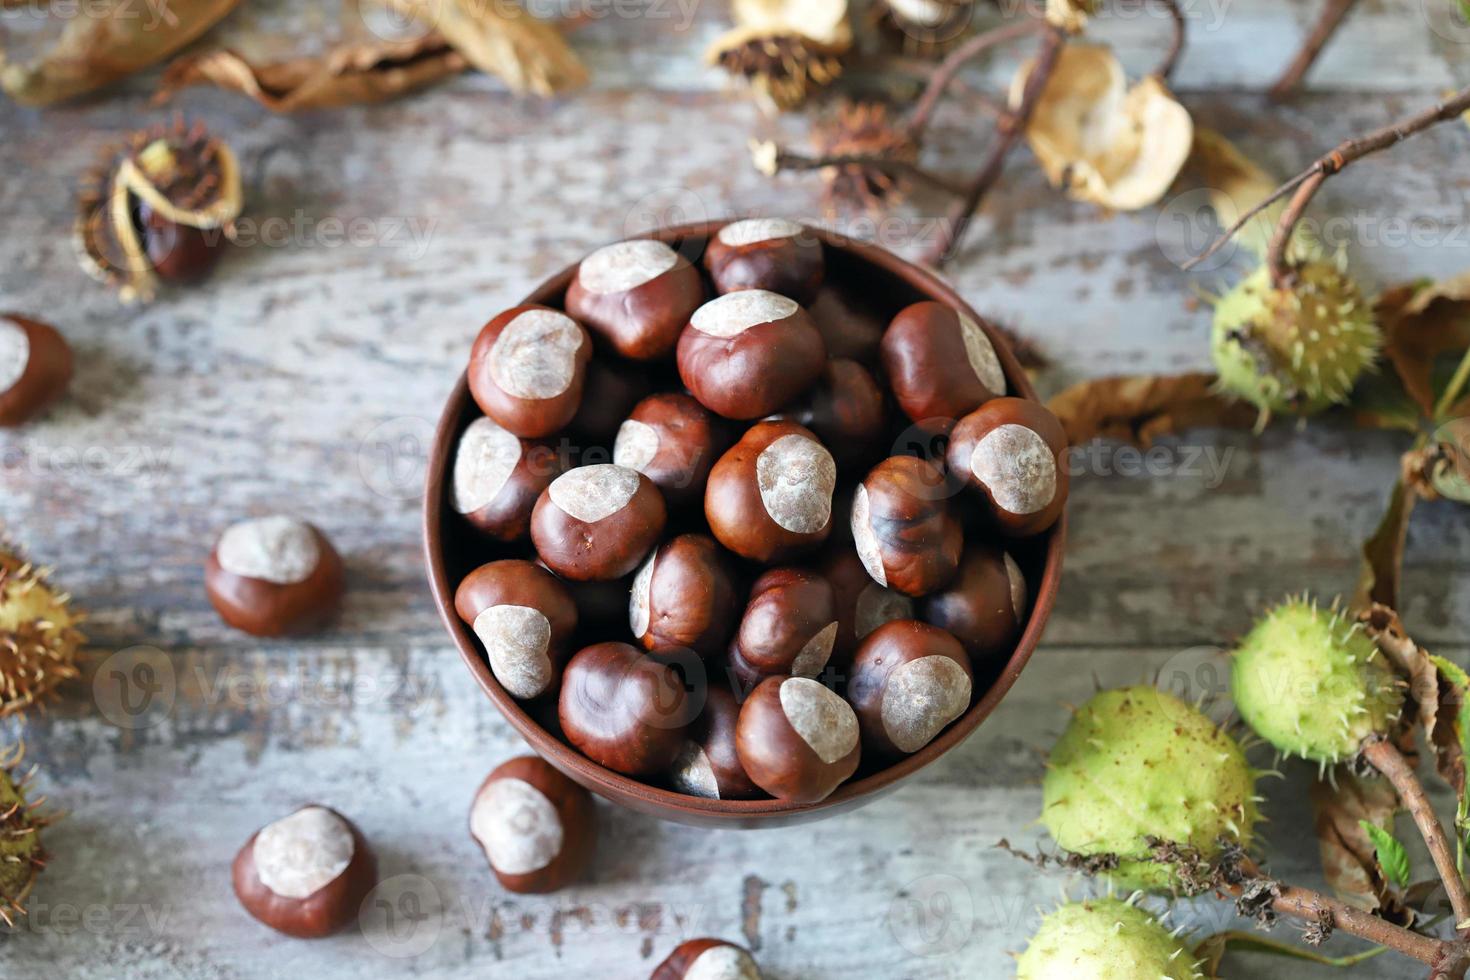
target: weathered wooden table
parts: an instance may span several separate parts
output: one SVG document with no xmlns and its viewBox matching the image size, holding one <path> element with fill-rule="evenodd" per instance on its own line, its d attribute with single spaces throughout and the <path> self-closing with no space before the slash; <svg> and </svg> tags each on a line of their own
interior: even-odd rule
<svg viewBox="0 0 1470 980">
<path fill-rule="evenodd" d="M 1041 754 L 1095 683 L 1120 684 L 1195 667 L 1245 627 L 1258 605 L 1303 588 L 1325 596 L 1352 588 L 1357 546 L 1380 516 L 1401 442 L 1321 424 L 1249 434 L 1191 433 L 1145 459 L 1109 449 L 1085 456 L 1073 493 L 1067 579 L 1044 646 L 1009 699 L 972 740 L 896 794 L 859 812 L 810 827 L 757 833 L 695 831 L 605 808 L 605 843 L 589 883 L 547 899 L 514 898 L 497 889 L 466 829 L 467 802 L 486 771 L 524 746 L 472 684 L 430 606 L 420 560 L 418 487 L 424 442 L 480 323 L 586 249 L 662 221 L 744 212 L 810 216 L 820 207 L 815 179 L 766 180 L 750 168 L 745 140 L 755 133 L 800 134 L 797 122 L 770 123 L 698 60 L 725 15 L 721 4 L 587 22 L 574 37 L 596 77 L 590 91 L 556 103 L 517 100 L 478 75 L 378 108 L 277 119 L 226 93 L 188 92 L 181 105 L 228 137 L 243 157 L 258 244 L 233 253 L 209 285 L 128 310 L 75 268 L 68 241 L 73 185 L 99 151 L 126 129 L 156 119 L 145 78 L 109 98 L 43 113 L 0 104 L 0 305 L 55 320 L 80 354 L 72 397 L 39 424 L 0 437 L 0 519 L 91 610 L 92 666 L 151 662 L 160 691 L 141 716 L 121 712 L 107 679 L 5 733 L 25 736 L 44 791 L 70 814 L 46 835 L 55 854 L 21 932 L 0 938 L 0 977 L 347 977 L 401 971 L 435 977 L 641 977 L 682 938 L 709 933 L 748 943 L 774 978 L 1000 977 L 1066 879 L 1038 873 L 993 845 L 1036 846 Z M 1204 367 L 1208 316 L 1194 294 L 1225 275 L 1185 276 L 1170 259 L 1171 211 L 1106 217 L 1051 190 L 1022 150 L 950 273 L 973 304 L 1043 345 L 1057 363 L 1040 381 L 1050 391 L 1082 376 Z M 1374 0 L 1361 4 L 1311 77 L 1310 93 L 1279 109 L 1255 94 L 1287 60 L 1315 11 L 1314 3 L 1187 2 L 1192 34 L 1176 83 L 1193 112 L 1283 175 L 1340 138 L 1383 123 L 1470 81 L 1469 30 L 1456 31 L 1445 0 Z M 253 828 L 310 799 L 350 812 L 378 847 L 391 903 L 360 932 L 310 944 L 273 935 L 243 914 L 229 890 L 229 860 Z M 350 599 L 339 628 L 307 642 L 260 643 L 224 628 L 205 601 L 200 568 L 214 534 L 229 520 L 272 511 L 295 512 L 326 527 L 349 563 Z M 1316 212 L 1353 217 L 1351 256 L 1371 284 L 1467 269 L 1465 130 L 1451 124 L 1329 183 Z M 1411 534 L 1405 618 L 1428 646 L 1463 659 L 1470 620 L 1470 534 L 1464 509 L 1423 506 Z M 335 30 L 333 11 L 255 0 L 218 33 L 250 50 L 280 52 Z M 1281 876 L 1318 881 L 1304 781 L 1267 783 L 1271 865 Z M 1136 72 L 1151 66 L 1164 20 L 1136 3 L 1096 24 Z M 956 174 L 972 167 L 985 135 L 954 105 L 935 130 L 935 160 Z M 910 255 L 943 203 L 920 195 L 874 232 Z M 1235 976 L 1328 976 L 1329 972 L 1245 955 L 1226 961 Z M 1207 930 L 1236 924 L 1208 901 L 1184 916 Z M 1366 970 L 1379 977 L 1421 976 L 1419 968 L 1383 957 Z M 999 85 L 1016 66 L 1010 54 L 977 74 Z"/>
</svg>

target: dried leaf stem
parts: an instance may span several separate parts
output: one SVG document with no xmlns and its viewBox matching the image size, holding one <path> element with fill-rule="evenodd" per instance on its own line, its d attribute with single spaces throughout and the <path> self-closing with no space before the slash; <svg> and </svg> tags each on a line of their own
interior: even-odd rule
<svg viewBox="0 0 1470 980">
<path fill-rule="evenodd" d="M 946 56 L 933 72 L 908 121 L 909 136 L 916 142 L 920 140 L 944 94 L 961 69 L 980 54 L 996 46 L 1026 37 L 1041 31 L 1047 27 L 1046 22 L 1038 19 L 1030 19 L 994 28 L 975 36 Z"/>
<path fill-rule="evenodd" d="M 1362 747 L 1363 756 L 1392 783 L 1419 830 L 1444 885 L 1455 916 L 1457 929 L 1470 928 L 1470 895 L 1459 872 L 1454 855 L 1439 819 L 1434 812 L 1420 781 L 1410 765 L 1391 740 L 1379 737 L 1367 740 Z"/>
<path fill-rule="evenodd" d="M 1302 212 L 1325 180 L 1361 158 L 1391 147 L 1432 126 L 1455 118 L 1470 109 L 1470 87 L 1430 108 L 1405 119 L 1341 143 L 1247 211 L 1203 252 L 1183 265 L 1186 270 L 1194 267 L 1214 254 L 1252 219 L 1270 205 L 1311 182 L 1311 188 L 1297 194 L 1278 222 L 1276 236 L 1287 241 Z"/>
<path fill-rule="evenodd" d="M 1293 93 L 1353 6 L 1356 0 L 1327 0 L 1324 10 L 1292 62 L 1268 92 L 1272 101 L 1282 101 Z"/>
</svg>

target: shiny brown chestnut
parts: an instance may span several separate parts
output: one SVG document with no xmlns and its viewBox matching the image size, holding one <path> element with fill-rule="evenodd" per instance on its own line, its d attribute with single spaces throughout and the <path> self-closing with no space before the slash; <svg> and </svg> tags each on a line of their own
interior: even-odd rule
<svg viewBox="0 0 1470 980">
<path fill-rule="evenodd" d="M 505 690 L 518 699 L 536 698 L 555 688 L 570 651 L 570 645 L 578 624 L 578 611 L 566 586 L 546 569 L 530 561 L 507 559 L 481 565 L 462 580 L 455 593 L 455 611 L 471 627 L 483 646 L 492 673 Z"/>
<path fill-rule="evenodd" d="M 667 515 L 661 494 L 649 479 L 633 470 L 613 464 L 597 464 L 573 468 L 557 478 L 543 491 L 532 512 L 531 538 L 541 560 L 558 575 L 576 581 L 616 579 L 633 572 L 662 535 Z"/>
<path fill-rule="evenodd" d="M 708 475 L 716 459 L 717 441 L 715 421 L 707 410 L 692 397 L 677 393 L 664 393 L 650 396 L 639 402 L 618 429 L 613 448 L 613 462 L 644 473 L 659 488 L 669 506 L 674 507 L 702 498 Z"/>
<path fill-rule="evenodd" d="M 761 682 L 743 702 L 737 723 L 736 742 L 740 762 L 753 782 L 774 797 L 796 804 L 820 803 L 855 772 L 860 758 L 860 738 L 856 716 L 847 702 L 817 680 L 794 677 L 770 677 Z"/>
<path fill-rule="evenodd" d="M 630 627 L 635 638 L 650 652 L 689 650 L 706 659 L 722 650 L 731 633 L 738 601 L 726 558 L 714 540 L 703 534 L 682 534 L 659 546 L 633 578 L 628 605 Z"/>
<path fill-rule="evenodd" d="M 898 620 L 878 627 L 860 644 L 853 661 L 846 692 L 857 717 L 865 748 L 884 756 L 911 754 L 922 748 L 969 708 L 973 691 L 973 671 L 963 645 L 946 631 L 915 620 Z"/>
<path fill-rule="evenodd" d="M 704 263 L 719 294 L 755 289 L 779 293 L 805 305 L 815 299 L 826 272 L 822 243 L 800 223 L 780 218 L 755 218 L 736 221 L 724 226 L 709 241 L 704 258 Z"/>
<path fill-rule="evenodd" d="M 826 345 L 829 358 L 854 360 L 870 368 L 878 364 L 880 344 L 888 321 L 872 313 L 869 302 L 849 288 L 828 281 L 822 288 L 808 309 Z"/>
<path fill-rule="evenodd" d="M 1021 633 L 1029 611 L 1029 588 L 1021 570 L 1010 554 L 995 545 L 971 543 L 967 548 L 957 576 L 944 588 L 925 597 L 920 607 L 920 619 L 949 632 L 961 642 L 976 667 L 1008 657 Z"/>
<path fill-rule="evenodd" d="M 605 642 L 589 646 L 576 653 L 566 667 L 558 705 L 558 715 L 562 730 L 571 744 L 594 762 L 629 776 L 649 776 L 664 773 L 672 767 L 686 741 L 688 727 L 702 705 L 703 689 L 692 699 L 685 681 L 673 667 L 653 659 L 627 643 Z"/>
<path fill-rule="evenodd" d="M 987 401 L 1006 394 L 1006 379 L 991 341 L 982 326 L 940 302 L 923 301 L 908 306 L 896 315 L 885 332 L 881 346 L 882 365 L 897 404 L 924 432 L 947 433 L 956 419 Z"/>
<path fill-rule="evenodd" d="M 59 332 L 49 325 L 14 314 L 0 314 L 0 427 L 18 426 L 38 416 L 61 397 L 71 380 L 73 372 L 73 354 L 69 345 Z"/>
<path fill-rule="evenodd" d="M 239 902 L 254 918 L 277 931 L 298 938 L 320 938 L 336 933 L 356 920 L 363 902 L 378 882 L 376 857 L 358 828 L 338 811 L 317 805 L 308 805 L 252 834 L 235 857 L 232 868 L 232 884 Z"/>
<path fill-rule="evenodd" d="M 252 635 L 269 637 L 307 632 L 324 626 L 338 615 L 345 590 L 345 572 L 341 558 L 323 533 L 312 525 L 287 516 L 275 515 L 236 523 L 224 531 L 205 563 L 205 588 L 212 605 L 227 624 Z"/>
<path fill-rule="evenodd" d="M 734 693 L 723 684 L 710 684 L 704 710 L 690 726 L 687 739 L 668 776 L 671 786 L 679 792 L 708 799 L 754 799 L 764 795 L 743 770 L 736 748 L 736 728 L 740 707 Z"/>
<path fill-rule="evenodd" d="M 781 675 L 815 678 L 822 673 L 831 657 L 839 627 L 834 590 L 825 578 L 813 572 L 796 568 L 776 568 L 766 572 L 754 583 L 749 600 L 729 652 L 730 666 L 737 679 L 749 689 L 766 677 Z"/>
<path fill-rule="evenodd" d="M 869 463 L 885 453 L 884 438 L 885 417 L 882 391 L 870 372 L 855 360 L 829 359 L 818 381 L 799 401 L 782 412 L 782 416 L 811 429 L 830 450 L 841 469 Z"/>
<path fill-rule="evenodd" d="M 521 305 L 505 311 L 486 323 L 473 345 L 468 370 L 468 383 L 473 398 L 482 411 L 507 430 L 524 438 L 539 438 L 559 431 L 571 421 L 579 408 L 593 344 L 584 328 L 565 313 L 538 305 Z"/>
<path fill-rule="evenodd" d="M 689 940 L 679 945 L 651 974 L 649 980 L 762 980 L 762 975 L 750 953 L 743 948 L 723 940 L 705 937 Z"/>
<path fill-rule="evenodd" d="M 712 533 L 727 549 L 743 557 L 765 563 L 784 560 L 819 546 L 831 531 L 832 496 L 836 485 L 836 465 L 831 455 L 808 429 L 791 422 L 776 421 L 756 423 L 713 467 L 705 491 L 705 513 Z"/>
<path fill-rule="evenodd" d="M 677 344 L 677 367 L 682 382 L 702 405 L 721 416 L 746 421 L 772 414 L 805 392 L 821 374 L 826 360 L 825 346 L 809 315 L 793 300 L 772 292 L 753 289 L 724 295 L 701 306 L 691 317 Z"/>
<path fill-rule="evenodd" d="M 159 278 L 166 281 L 184 283 L 201 281 L 210 274 L 223 253 L 223 245 L 229 241 L 220 228 L 203 229 L 175 222 L 151 208 L 147 202 L 139 200 L 137 206 L 137 226 L 141 243 L 149 263 Z"/>
<path fill-rule="evenodd" d="M 820 571 L 833 587 L 839 624 L 832 662 L 843 667 L 849 662 L 859 642 L 880 625 L 894 620 L 914 618 L 914 600 L 898 592 L 878 585 L 868 573 L 857 553 L 849 545 L 833 552 L 821 564 Z"/>
<path fill-rule="evenodd" d="M 478 789 L 469 812 L 469 833 L 483 850 L 492 871 L 503 887 L 514 893 L 543 894 L 560 890 L 582 877 L 591 863 L 596 843 L 596 808 L 589 793 L 538 756 L 524 756 L 511 759 L 493 770 Z"/>
<path fill-rule="evenodd" d="M 453 464 L 450 504 L 474 527 L 492 539 L 508 543 L 523 539 L 528 535 L 532 510 L 539 496 L 562 471 L 561 460 L 549 444 L 520 439 L 486 416 L 473 421 L 461 436 Z"/>
<path fill-rule="evenodd" d="M 950 490 L 941 467 L 914 456 L 893 456 L 876 465 L 855 490 L 851 511 L 851 527 L 855 549 L 874 582 L 911 596 L 922 596 L 942 586 L 956 574 L 963 547 L 962 528 L 949 505 Z"/>
<path fill-rule="evenodd" d="M 669 245 L 655 240 L 630 240 L 606 246 L 588 255 L 578 267 L 566 294 L 566 311 L 606 341 L 621 356 L 638 360 L 658 359 L 671 352 L 691 314 L 705 301 L 704 285 L 697 269 Z"/>
<path fill-rule="evenodd" d="M 1035 535 L 1052 526 L 1064 511 L 1070 482 L 1065 455 L 1069 444 L 1064 429 L 1054 415 L 1038 402 L 1009 397 L 993 399 L 963 418 L 954 426 L 946 456 L 951 472 L 981 493 L 992 521 L 1003 534 L 1016 537 Z"/>
</svg>

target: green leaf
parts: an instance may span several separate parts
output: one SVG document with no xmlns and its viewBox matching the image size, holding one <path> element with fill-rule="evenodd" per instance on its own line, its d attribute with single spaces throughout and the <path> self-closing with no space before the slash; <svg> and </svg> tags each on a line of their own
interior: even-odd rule
<svg viewBox="0 0 1470 980">
<path fill-rule="evenodd" d="M 1410 862 L 1406 849 L 1391 833 L 1368 821 L 1362 819 L 1360 826 L 1373 842 L 1378 862 L 1387 880 L 1398 888 L 1403 889 L 1408 886 L 1410 875 Z"/>
</svg>

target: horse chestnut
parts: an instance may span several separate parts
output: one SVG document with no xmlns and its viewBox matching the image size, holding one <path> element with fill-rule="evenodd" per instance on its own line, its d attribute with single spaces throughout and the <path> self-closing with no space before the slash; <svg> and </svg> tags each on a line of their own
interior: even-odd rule
<svg viewBox="0 0 1470 980">
<path fill-rule="evenodd" d="M 950 471 L 981 492 L 994 525 L 1005 535 L 1026 536 L 1040 533 L 1056 522 L 1065 508 L 1069 479 L 1064 455 L 1069 445 L 1065 431 L 1054 415 L 1038 402 L 1008 397 L 991 400 L 959 421 L 953 430 L 946 455 Z"/>
<path fill-rule="evenodd" d="M 859 727 L 851 705 L 818 681 L 800 677 L 770 677 L 761 682 L 743 702 L 737 723 L 736 742 L 740 762 L 752 781 L 772 796 L 795 804 L 811 804 L 823 800 L 856 771 L 860 757 Z"/>
<path fill-rule="evenodd" d="M 471 836 L 480 844 L 496 878 L 509 892 L 542 894 L 559 890 L 581 877 L 590 865 L 596 845 L 596 808 L 589 793 L 538 756 L 523 756 L 507 761 L 492 771 L 481 785 L 471 805 L 469 823 Z"/>
<path fill-rule="evenodd" d="M 836 465 L 831 455 L 807 429 L 788 421 L 756 423 L 713 467 L 705 490 L 705 513 L 712 533 L 725 547 L 743 557 L 765 563 L 782 560 L 820 545 L 831 531 L 832 496 L 836 483 Z"/>
<path fill-rule="evenodd" d="M 484 564 L 464 578 L 455 593 L 455 609 L 460 618 L 471 627 L 483 645 L 491 671 L 503 688 L 517 699 L 535 698 L 554 688 L 569 652 L 568 648 L 578 623 L 578 611 L 565 585 L 545 569 L 533 562 L 507 559 Z"/>
<path fill-rule="evenodd" d="M 752 799 L 763 795 L 742 768 L 736 748 L 736 728 L 740 706 L 731 690 L 725 686 L 711 685 L 708 690 L 704 710 L 690 727 L 688 739 L 669 773 L 669 780 L 674 789 L 686 794 L 711 799 Z"/>
<path fill-rule="evenodd" d="M 651 973 L 650 980 L 762 980 L 762 976 L 750 954 L 743 948 L 719 939 L 699 938 L 683 942 Z"/>
<path fill-rule="evenodd" d="M 597 464 L 573 468 L 553 481 L 542 493 L 532 512 L 531 538 L 541 560 L 560 576 L 577 581 L 617 579 L 635 570 L 663 532 L 666 516 L 664 501 L 651 480 L 633 470 L 613 464 Z"/>
<path fill-rule="evenodd" d="M 876 366 L 879 350 L 887 319 L 873 314 L 869 300 L 842 286 L 829 282 L 822 287 L 808 309 L 826 345 L 829 357 L 836 359 L 852 359 L 868 367 Z"/>
<path fill-rule="evenodd" d="M 700 534 L 683 534 L 661 545 L 636 574 L 630 591 L 629 620 L 633 635 L 650 652 L 690 650 L 705 658 L 721 650 L 729 635 L 736 609 L 736 595 L 730 572 L 721 549 L 710 537 Z"/>
<path fill-rule="evenodd" d="M 598 764 L 630 776 L 647 776 L 668 772 L 683 749 L 688 726 L 702 706 L 691 701 L 685 682 L 673 667 L 650 658 L 628 643 L 604 642 L 581 649 L 566 666 L 557 712 L 564 733 L 573 746 Z"/>
<path fill-rule="evenodd" d="M 834 662 L 844 664 L 849 661 L 859 642 L 880 625 L 894 620 L 914 618 L 913 600 L 899 592 L 878 585 L 868 573 L 861 560 L 851 547 L 844 547 L 831 554 L 822 564 L 820 570 L 833 587 L 839 625 L 834 652 Z"/>
<path fill-rule="evenodd" d="M 773 292 L 753 289 L 724 295 L 701 306 L 692 316 L 678 341 L 677 364 L 680 378 L 697 400 L 712 411 L 728 418 L 746 420 L 770 415 L 805 392 L 823 371 L 827 350 L 809 315 L 795 301 Z"/>
<path fill-rule="evenodd" d="M 289 517 L 278 515 L 236 523 L 223 533 L 205 563 L 205 584 L 208 597 L 223 620 L 232 627 L 257 636 L 275 636 L 305 632 L 325 625 L 339 613 L 345 587 L 345 571 L 341 558 L 326 537 L 314 526 Z"/>
<path fill-rule="evenodd" d="M 752 687 L 765 677 L 783 675 L 816 678 L 824 670 L 832 654 L 838 629 L 835 595 L 831 584 L 819 574 L 795 568 L 780 568 L 767 571 L 756 581 L 730 651 L 730 666 L 738 680 Z"/>
<path fill-rule="evenodd" d="M 643 473 L 658 487 L 671 508 L 699 498 L 716 457 L 716 435 L 714 421 L 708 411 L 694 399 L 684 394 L 666 393 L 651 396 L 638 403 L 618 429 L 613 448 L 613 462 Z"/>
<path fill-rule="evenodd" d="M 1029 606 L 1028 586 L 1020 568 L 1008 553 L 991 544 L 971 544 L 963 557 L 958 575 L 944 588 L 924 598 L 921 607 L 921 619 L 954 635 L 965 646 L 973 665 L 978 668 L 989 660 L 1009 654 L 1026 622 Z"/>
<path fill-rule="evenodd" d="M 939 467 L 919 457 L 895 456 L 880 462 L 855 490 L 851 514 L 851 525 L 855 549 L 874 582 L 912 596 L 921 596 L 945 584 L 957 571 L 962 549 L 962 531 L 948 504 L 949 492 L 944 474 Z"/>
<path fill-rule="evenodd" d="M 1006 394 L 1006 379 L 990 338 L 979 324 L 941 303 L 925 300 L 904 308 L 893 318 L 881 342 L 881 361 L 896 400 L 906 415 L 928 433 L 946 433 L 956 419 L 991 399 Z"/>
<path fill-rule="evenodd" d="M 58 331 L 46 324 L 12 314 L 0 314 L 0 427 L 18 426 L 37 416 L 61 397 L 71 380 L 73 371 L 72 349 Z"/>
<path fill-rule="evenodd" d="M 375 856 L 358 828 L 335 810 L 310 804 L 252 834 L 235 858 L 232 867 L 232 884 L 239 902 L 254 918 L 282 933 L 299 938 L 319 938 L 338 932 L 356 919 L 363 901 L 377 884 L 377 866 Z"/>
<path fill-rule="evenodd" d="M 824 276 L 825 264 L 822 243 L 800 223 L 779 218 L 737 220 L 724 226 L 709 242 L 704 257 L 704 263 L 719 293 L 724 294 L 742 290 L 759 289 L 782 294 L 804 304 L 814 301 Z"/>
<path fill-rule="evenodd" d="M 509 432 L 527 439 L 553 434 L 567 425 L 578 411 L 592 350 L 591 341 L 583 327 L 564 313 L 541 306 L 527 304 L 507 310 L 486 323 L 473 345 L 468 371 L 468 383 L 473 398 L 482 411 Z"/>
<path fill-rule="evenodd" d="M 452 474 L 452 505 L 471 525 L 491 538 L 504 542 L 513 542 L 527 537 L 533 507 L 540 495 L 561 471 L 560 459 L 549 445 L 522 440 L 486 416 L 472 422 L 462 435 L 456 450 Z"/>
<path fill-rule="evenodd" d="M 870 462 L 883 454 L 885 417 L 882 390 L 869 371 L 856 361 L 844 359 L 830 359 L 816 384 L 795 404 L 781 415 L 812 430 L 830 450 L 839 466 L 845 468 Z"/>
<path fill-rule="evenodd" d="M 862 642 L 855 653 L 846 695 L 856 714 L 865 746 L 882 755 L 912 754 L 927 745 L 938 733 L 968 710 L 972 695 L 973 671 L 961 643 L 942 629 L 913 620 L 898 620 L 878 627 Z"/>
<path fill-rule="evenodd" d="M 673 348 L 684 325 L 706 297 L 700 275 L 691 263 L 667 244 L 652 240 L 631 240 L 609 245 L 594 251 L 581 262 L 568 289 L 565 300 L 567 312 L 605 339 L 620 356 L 640 360 L 650 360 L 666 356 Z"/>
</svg>

